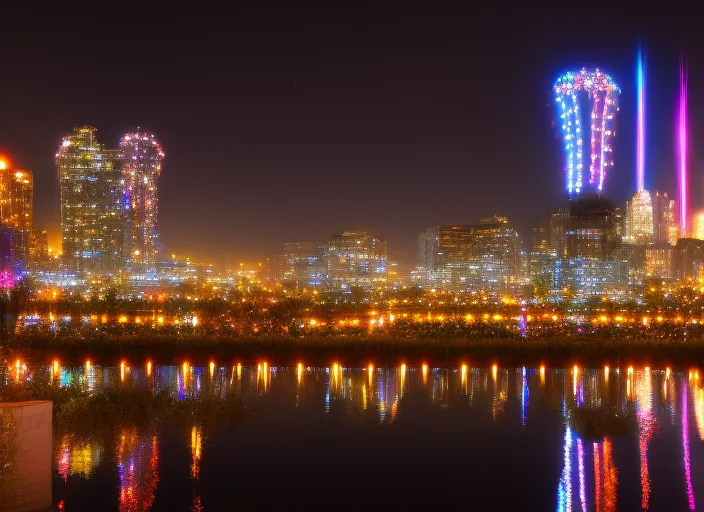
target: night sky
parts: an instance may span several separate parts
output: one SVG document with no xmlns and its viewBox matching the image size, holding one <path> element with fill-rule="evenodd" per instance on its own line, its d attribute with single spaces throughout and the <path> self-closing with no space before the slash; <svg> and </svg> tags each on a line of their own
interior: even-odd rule
<svg viewBox="0 0 704 512">
<path fill-rule="evenodd" d="M 692 207 L 704 206 L 699 119 L 703 119 L 704 53 L 697 16 L 685 27 L 670 15 L 648 20 L 628 12 L 607 14 L 607 5 L 580 13 L 515 11 L 507 18 L 475 10 L 415 9 L 404 3 L 381 9 L 328 10 L 284 9 L 236 10 L 200 14 L 194 9 L 147 10 L 138 3 L 85 15 L 72 6 L 54 14 L 4 12 L 0 39 L 0 149 L 17 167 L 34 170 L 36 219 L 59 240 L 59 184 L 52 157 L 63 136 L 84 123 L 98 128 L 100 141 L 115 148 L 120 135 L 138 127 L 154 132 L 167 153 L 159 189 L 161 237 L 167 251 L 223 264 L 226 257 L 253 262 L 279 250 L 285 241 L 325 240 L 343 229 L 365 224 L 388 241 L 389 257 L 414 264 L 416 234 L 432 223 L 468 223 L 499 213 L 513 219 L 529 246 L 532 225 L 564 200 L 562 160 L 550 87 L 560 71 L 597 66 L 613 76 L 622 89 L 615 147 L 616 167 L 606 181 L 607 195 L 618 202 L 633 194 L 635 183 L 635 58 L 639 41 L 648 53 L 646 188 L 675 192 L 674 116 L 679 52 L 684 51 L 689 62 L 692 190 Z"/>
</svg>

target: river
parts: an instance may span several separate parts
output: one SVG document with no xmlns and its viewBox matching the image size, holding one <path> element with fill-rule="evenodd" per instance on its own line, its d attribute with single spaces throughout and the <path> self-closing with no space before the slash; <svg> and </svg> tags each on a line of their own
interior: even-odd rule
<svg viewBox="0 0 704 512">
<path fill-rule="evenodd" d="M 234 396 L 241 402 L 242 413 L 236 420 L 216 422 L 197 416 L 177 423 L 134 426 L 127 424 L 93 433 L 54 425 L 53 439 L 52 499 L 56 511 L 92 510 L 229 510 L 243 506 L 310 508 L 320 506 L 339 508 L 435 507 L 449 505 L 478 510 L 694 510 L 704 498 L 704 390 L 697 371 L 673 372 L 664 368 L 475 368 L 463 365 L 452 368 L 407 367 L 349 368 L 333 363 L 328 367 L 271 367 L 263 362 L 256 365 L 160 366 L 144 363 L 136 365 L 62 367 L 58 362 L 38 372 L 38 365 L 11 365 L 8 379 L 23 383 L 48 372 L 58 386 L 73 386 L 93 395 L 120 388 L 172 394 L 178 400 L 224 399 Z"/>
</svg>

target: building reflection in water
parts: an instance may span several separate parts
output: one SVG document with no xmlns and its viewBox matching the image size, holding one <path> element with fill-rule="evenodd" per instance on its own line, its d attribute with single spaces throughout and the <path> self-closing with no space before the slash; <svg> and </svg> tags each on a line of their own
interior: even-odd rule
<svg viewBox="0 0 704 512">
<path fill-rule="evenodd" d="M 196 425 L 191 428 L 190 439 L 191 463 L 190 470 L 192 479 L 198 480 L 200 476 L 200 464 L 202 452 L 202 429 Z"/>
<path fill-rule="evenodd" d="M 306 367 L 303 362 L 291 368 L 271 367 L 264 360 L 253 366 L 239 364 L 192 366 L 187 362 L 172 366 L 126 363 L 109 368 L 87 362 L 79 367 L 63 366 L 57 360 L 42 368 L 12 361 L 9 377 L 14 380 L 19 366 L 22 380 L 31 380 L 40 368 L 54 386 L 77 386 L 87 392 L 98 392 L 118 386 L 150 389 L 153 393 L 167 391 L 179 398 L 225 397 L 234 393 L 246 404 L 257 400 L 257 407 L 265 406 L 273 398 L 319 407 L 326 412 L 326 422 L 350 421 L 362 414 L 384 426 L 401 419 L 408 394 L 442 410 L 460 407 L 481 408 L 489 422 L 502 416 L 526 429 L 531 428 L 531 411 L 543 416 L 535 407 L 548 406 L 564 421 L 561 468 L 556 500 L 559 510 L 586 510 L 609 511 L 618 509 L 618 480 L 638 479 L 640 486 L 640 506 L 645 509 L 657 506 L 653 504 L 653 479 L 662 478 L 649 456 L 652 441 L 662 427 L 665 438 L 672 429 L 678 434 L 679 455 L 672 453 L 679 468 L 680 496 L 693 511 L 696 506 L 695 487 L 698 465 L 690 460 L 702 450 L 697 444 L 704 441 L 704 389 L 697 370 L 685 374 L 671 370 L 627 367 L 594 369 L 574 367 L 568 369 L 476 367 L 461 362 L 453 368 L 433 368 L 427 364 L 352 368 L 333 362 L 327 367 Z M 135 430 L 123 429 L 118 437 L 116 455 L 120 483 L 119 502 L 121 510 L 142 510 L 152 503 L 158 477 L 157 437 L 140 435 Z M 90 478 L 99 465 L 109 463 L 102 443 L 61 432 L 55 436 L 56 475 L 66 482 L 72 477 Z M 615 417 L 632 419 L 633 429 L 623 434 L 584 435 L 578 419 L 583 411 L 599 411 L 607 419 Z M 190 453 L 190 475 L 194 482 L 200 481 L 204 428 L 190 423 L 187 427 Z M 613 459 L 613 445 L 631 436 L 637 437 L 637 451 L 618 470 Z M 192 509 L 200 508 L 200 493 L 194 493 Z M 661 426 L 669 421 L 673 429 Z M 621 479 L 620 470 L 630 476 Z"/>
<path fill-rule="evenodd" d="M 636 388 L 637 413 L 639 437 L 640 471 L 642 509 L 647 510 L 650 504 L 650 479 L 648 465 L 648 444 L 657 429 L 657 422 L 652 411 L 652 381 L 650 369 L 646 367 L 643 372 L 638 372 L 635 386 Z"/>
<path fill-rule="evenodd" d="M 495 365 L 492 370 L 493 384 L 492 411 L 492 419 L 495 421 L 498 414 L 503 412 L 508 399 L 508 377 L 509 379 L 508 370 L 504 369 L 498 371 Z"/>
<path fill-rule="evenodd" d="M 136 429 L 124 429 L 118 434 L 117 447 L 117 467 L 119 479 L 119 486 L 118 509 L 122 512 L 139 512 L 149 510 L 152 506 L 157 485 L 159 479 L 158 475 L 159 465 L 157 436 L 139 435 Z"/>
<path fill-rule="evenodd" d="M 93 472 L 101 463 L 103 452 L 103 448 L 102 444 L 96 441 L 84 440 L 75 439 L 73 436 L 63 435 L 56 450 L 57 472 L 65 482 L 69 476 L 76 477 L 89 478 Z"/>
<path fill-rule="evenodd" d="M 521 370 L 521 422 L 522 426 L 525 426 L 526 415 L 527 405 L 528 407 L 529 394 L 527 372 L 525 366 Z"/>
<path fill-rule="evenodd" d="M 563 444 L 563 470 L 558 484 L 557 511 L 580 510 L 584 511 L 593 510 L 600 512 L 609 512 L 617 510 L 617 497 L 618 477 L 616 468 L 612 457 L 612 441 L 607 437 L 598 442 L 587 442 L 580 438 L 569 425 L 565 429 Z M 587 471 L 591 466 L 592 470 L 588 476 Z"/>
<path fill-rule="evenodd" d="M 194 481 L 198 481 L 200 478 L 200 469 L 202 453 L 202 427 L 193 425 L 190 434 L 190 442 L 191 462 L 190 471 L 191 477 Z M 191 507 L 191 511 L 198 512 L 203 510 L 200 495 L 195 489 Z"/>
<path fill-rule="evenodd" d="M 616 510 L 616 504 L 618 480 L 617 472 L 612 457 L 611 441 L 606 437 L 602 442 L 592 442 L 592 447 L 594 474 L 595 489 L 594 502 L 594 509 L 598 512 L 610 512 Z"/>
</svg>

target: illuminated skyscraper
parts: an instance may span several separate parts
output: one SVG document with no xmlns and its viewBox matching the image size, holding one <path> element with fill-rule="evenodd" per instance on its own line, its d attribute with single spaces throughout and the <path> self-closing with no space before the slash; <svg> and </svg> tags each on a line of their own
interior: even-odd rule
<svg viewBox="0 0 704 512">
<path fill-rule="evenodd" d="M 521 269 L 521 242 L 515 229 L 506 217 L 496 216 L 480 220 L 479 224 L 467 225 L 447 225 L 433 226 L 425 230 L 425 238 L 422 244 L 425 250 L 425 256 L 421 263 L 425 273 L 424 286 L 456 290 L 480 290 L 490 293 L 502 293 L 513 292 L 520 285 Z M 544 234 L 547 238 L 547 229 Z"/>
<path fill-rule="evenodd" d="M 282 256 L 283 261 L 282 280 L 284 287 L 300 292 L 306 289 L 320 289 L 327 282 L 328 274 L 327 249 L 324 244 L 309 242 L 285 243 Z"/>
<path fill-rule="evenodd" d="M 561 209 L 550 214 L 549 225 L 549 250 L 558 257 L 562 257 L 566 255 L 565 235 L 570 216 L 569 210 Z"/>
<path fill-rule="evenodd" d="M 479 224 L 473 225 L 472 258 L 478 265 L 478 271 L 479 282 L 476 281 L 477 273 L 474 278 L 474 285 L 483 290 L 492 291 L 496 293 L 515 293 L 521 284 L 521 251 L 522 243 L 516 230 L 507 217 L 497 216 L 488 218 L 481 219 Z"/>
<path fill-rule="evenodd" d="M 0 226 L 0 289 L 9 289 L 14 285 L 14 281 L 12 265 L 12 232 L 4 227 Z"/>
<path fill-rule="evenodd" d="M 121 181 L 121 160 L 119 151 L 106 149 L 98 142 L 95 128 L 85 126 L 74 129 L 73 135 L 65 137 L 55 156 L 60 180 L 62 241 L 64 263 L 68 271 L 75 272 L 81 277 L 115 275 L 123 266 L 124 222 Z"/>
<path fill-rule="evenodd" d="M 585 258 L 605 261 L 610 257 L 620 241 L 615 235 L 614 208 L 610 201 L 595 194 L 584 194 L 579 198 L 570 202 L 570 216 L 565 233 L 566 255 L 568 259 L 576 259 Z"/>
<path fill-rule="evenodd" d="M 152 133 L 138 132 L 126 134 L 120 141 L 120 147 L 124 160 L 122 175 L 124 191 L 124 207 L 126 211 L 125 239 L 126 255 L 132 270 L 139 273 L 155 273 L 159 250 L 159 241 L 157 221 L 158 208 L 157 181 L 160 175 L 164 152 Z"/>
<path fill-rule="evenodd" d="M 653 209 L 654 235 L 655 243 L 668 243 L 674 246 L 679 238 L 680 230 L 677 220 L 677 212 L 675 200 L 670 199 L 666 193 L 661 194 L 656 192 L 652 197 Z"/>
<path fill-rule="evenodd" d="M 335 236 L 329 244 L 328 251 L 329 270 L 332 287 L 339 290 L 348 291 L 355 287 L 368 290 L 385 284 L 387 275 L 387 265 L 386 242 L 375 237 L 365 229 L 348 230 Z"/>
<path fill-rule="evenodd" d="M 700 240 L 704 240 L 704 212 L 699 212 L 694 216 L 693 223 L 693 238 Z"/>
<path fill-rule="evenodd" d="M 632 200 L 628 202 L 626 232 L 624 238 L 625 243 L 638 244 L 648 244 L 654 242 L 654 228 L 653 207 L 650 194 L 647 190 L 641 190 L 635 194 Z"/>
<path fill-rule="evenodd" d="M 470 270 L 470 249 L 473 238 L 473 231 L 470 225 L 449 225 L 430 226 L 419 237 L 419 252 L 421 245 L 424 252 L 419 258 L 419 266 L 424 270 L 424 282 L 425 286 L 459 290 L 466 286 Z"/>
<path fill-rule="evenodd" d="M 25 267 L 29 261 L 32 247 L 34 227 L 33 222 L 33 177 L 31 171 L 12 169 L 3 160 L 0 164 L 0 220 L 5 228 L 11 230 L 13 245 L 13 260 Z"/>
</svg>

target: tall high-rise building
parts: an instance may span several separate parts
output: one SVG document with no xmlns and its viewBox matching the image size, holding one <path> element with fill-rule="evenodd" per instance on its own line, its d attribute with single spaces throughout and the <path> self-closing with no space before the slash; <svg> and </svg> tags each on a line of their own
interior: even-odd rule
<svg viewBox="0 0 704 512">
<path fill-rule="evenodd" d="M 120 150 L 124 159 L 122 167 L 123 196 L 125 213 L 125 255 L 132 271 L 139 273 L 155 273 L 160 250 L 157 219 L 158 209 L 157 182 L 161 172 L 164 153 L 154 135 L 138 131 L 125 135 L 120 142 Z"/>
<path fill-rule="evenodd" d="M 467 225 L 444 225 L 429 227 L 425 232 L 425 238 L 421 244 L 425 249 L 424 285 L 456 290 L 479 290 L 489 293 L 499 293 L 514 292 L 521 285 L 521 242 L 515 229 L 507 218 L 498 216 L 479 220 L 479 224 Z"/>
<path fill-rule="evenodd" d="M 14 263 L 26 267 L 33 251 L 34 226 L 33 221 L 33 177 L 30 171 L 14 169 L 4 163 L 0 167 L 0 221 L 5 228 L 11 230 L 12 234 L 13 257 Z"/>
<path fill-rule="evenodd" d="M 700 240 L 704 240 L 704 212 L 699 212 L 694 216 L 693 221 L 693 234 L 692 238 Z"/>
<path fill-rule="evenodd" d="M 32 241 L 30 251 L 29 259 L 32 270 L 39 270 L 46 269 L 50 261 L 50 257 L 48 239 L 48 234 L 46 230 L 40 227 L 35 225 L 33 230 Z"/>
<path fill-rule="evenodd" d="M 533 229 L 532 246 L 529 255 L 529 265 L 527 273 L 530 283 L 533 287 L 533 295 L 545 299 L 554 288 L 554 273 L 557 256 L 556 248 L 559 244 L 551 240 L 551 224 L 553 224 L 553 215 L 548 219 L 541 220 Z M 559 229 L 556 224 L 554 229 Z M 561 230 L 564 237 L 564 229 Z"/>
<path fill-rule="evenodd" d="M 548 222 L 541 220 L 533 229 L 531 252 L 548 252 L 550 247 L 550 228 Z"/>
<path fill-rule="evenodd" d="M 330 278 L 333 288 L 345 291 L 357 287 L 368 290 L 380 286 L 385 285 L 387 276 L 387 263 L 386 242 L 372 235 L 368 230 L 359 228 L 354 230 L 349 230 L 333 237 L 328 246 L 328 256 Z"/>
<path fill-rule="evenodd" d="M 68 271 L 77 273 L 81 278 L 92 276 L 114 276 L 124 265 L 123 247 L 124 243 L 124 224 L 123 191 L 121 183 L 121 153 L 117 150 L 108 150 L 98 142 L 95 128 L 85 126 L 74 129 L 73 134 L 64 138 L 55 156 L 60 181 L 62 245 L 64 264 Z"/>
<path fill-rule="evenodd" d="M 646 190 L 641 190 L 628 202 L 627 207 L 626 232 L 624 238 L 624 242 L 632 244 L 648 244 L 654 242 L 654 223 L 653 206 L 650 193 Z"/>
<path fill-rule="evenodd" d="M 565 234 L 570 216 L 569 210 L 561 209 L 550 214 L 549 227 L 549 248 L 556 256 L 561 257 L 566 256 Z"/>
<path fill-rule="evenodd" d="M 507 217 L 498 216 L 481 219 L 479 224 L 472 226 L 473 238 L 472 247 L 473 257 L 479 264 L 480 285 L 482 289 L 503 293 L 515 293 L 522 283 L 521 264 L 521 251 L 522 243 L 516 230 Z"/>
<path fill-rule="evenodd" d="M 283 271 L 282 282 L 285 288 L 290 288 L 298 292 L 308 289 L 313 290 L 322 288 L 327 282 L 328 275 L 327 254 L 327 249 L 324 244 L 310 242 L 284 243 L 283 256 Z"/>
<path fill-rule="evenodd" d="M 445 288 L 460 289 L 467 286 L 467 282 L 470 266 L 470 249 L 473 238 L 473 231 L 470 225 L 450 225 L 429 226 L 419 238 L 419 249 L 421 244 L 425 252 L 424 257 L 425 265 L 420 265 L 425 271 L 425 285 L 430 286 L 436 286 Z"/>
<path fill-rule="evenodd" d="M 570 216 L 565 233 L 566 255 L 569 259 L 582 259 L 587 258 L 603 261 L 609 258 L 620 242 L 615 235 L 614 207 L 608 200 L 595 194 L 585 194 L 570 203 Z"/>
<path fill-rule="evenodd" d="M 661 194 L 656 192 L 652 197 L 653 209 L 654 236 L 656 244 L 668 243 L 674 246 L 679 238 L 680 230 L 677 219 L 677 215 L 676 204 L 674 200 L 670 199 L 666 193 Z"/>
<path fill-rule="evenodd" d="M 427 258 L 426 237 L 426 233 L 425 231 L 418 234 L 417 241 L 417 268 L 422 270 L 426 269 L 428 263 Z"/>
<path fill-rule="evenodd" d="M 441 246 L 440 234 L 441 226 L 432 226 L 418 234 L 418 267 L 425 270 L 427 272 L 431 272 L 443 264 L 440 260 L 444 253 L 438 251 Z"/>
<path fill-rule="evenodd" d="M 14 284 L 13 272 L 12 243 L 12 231 L 1 226 L 0 227 L 0 289 L 6 289 L 11 288 Z"/>
</svg>

